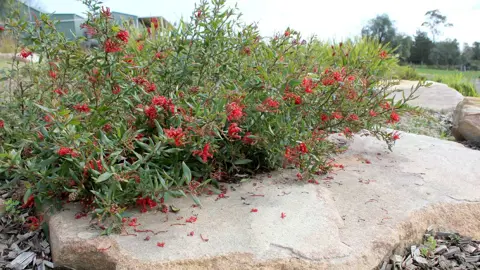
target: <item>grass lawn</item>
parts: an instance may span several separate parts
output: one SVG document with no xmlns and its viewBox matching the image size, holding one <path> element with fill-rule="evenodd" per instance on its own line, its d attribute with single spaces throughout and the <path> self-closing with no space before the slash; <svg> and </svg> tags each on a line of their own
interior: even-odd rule
<svg viewBox="0 0 480 270">
<path fill-rule="evenodd" d="M 448 70 L 432 69 L 419 67 L 415 67 L 416 71 L 421 75 L 425 76 L 429 79 L 434 79 L 432 78 L 441 76 L 450 75 L 454 75 L 460 73 L 466 78 L 473 81 L 480 78 L 480 71 L 469 71 L 461 72 L 457 70 Z"/>
</svg>

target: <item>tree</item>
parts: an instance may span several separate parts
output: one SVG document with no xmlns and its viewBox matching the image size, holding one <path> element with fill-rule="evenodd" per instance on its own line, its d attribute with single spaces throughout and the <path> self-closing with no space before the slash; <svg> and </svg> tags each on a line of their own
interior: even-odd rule
<svg viewBox="0 0 480 270">
<path fill-rule="evenodd" d="M 362 36 L 366 36 L 367 37 L 376 39 L 383 44 L 392 42 L 395 38 L 396 34 L 396 30 L 393 23 L 387 14 L 381 14 L 383 15 L 378 15 L 373 19 L 370 20 L 367 25 L 362 28 L 361 32 Z"/>
<path fill-rule="evenodd" d="M 445 41 L 437 42 L 431 52 L 429 57 L 432 63 L 436 65 L 449 66 L 454 66 L 460 63 L 461 59 L 460 58 L 461 54 L 460 52 L 459 45 L 456 39 L 452 40 L 448 39 Z"/>
<path fill-rule="evenodd" d="M 403 62 L 407 62 L 411 55 L 411 48 L 413 44 L 413 41 L 411 37 L 407 35 L 403 34 L 400 34 L 395 36 L 394 40 L 392 42 L 392 46 L 397 49 L 396 50 L 399 56 L 399 59 Z"/>
<path fill-rule="evenodd" d="M 414 37 L 414 41 L 411 50 L 410 60 L 412 63 L 419 64 L 428 64 L 429 62 L 429 56 L 431 51 L 434 46 L 433 43 L 428 36 L 427 32 L 417 31 L 416 35 Z"/>
<path fill-rule="evenodd" d="M 473 45 L 472 49 L 473 53 L 473 57 L 472 55 L 473 60 L 480 60 L 480 42 L 474 42 Z"/>
<path fill-rule="evenodd" d="M 436 40 L 436 36 L 440 35 L 442 33 L 440 28 L 443 27 L 450 27 L 454 25 L 450 23 L 447 23 L 447 18 L 444 14 L 443 16 L 438 9 L 434 9 L 436 10 L 431 10 L 427 12 L 426 12 L 425 16 L 428 17 L 426 21 L 422 23 L 422 26 L 427 27 L 430 31 L 432 35 L 433 44 Z"/>
</svg>

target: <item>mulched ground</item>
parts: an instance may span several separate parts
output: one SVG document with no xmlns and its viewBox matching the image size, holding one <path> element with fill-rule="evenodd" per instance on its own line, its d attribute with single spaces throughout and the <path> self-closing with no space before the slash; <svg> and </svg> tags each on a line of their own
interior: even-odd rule
<svg viewBox="0 0 480 270">
<path fill-rule="evenodd" d="M 438 270 L 463 269 L 471 269 L 476 270 L 480 269 L 480 240 L 475 241 L 470 237 L 461 236 L 457 233 L 447 232 L 440 232 L 427 231 L 423 238 L 423 244 L 417 245 L 413 245 L 401 254 L 392 255 L 388 261 L 383 262 L 380 270 L 406 269 L 408 270 L 433 269 Z"/>
</svg>

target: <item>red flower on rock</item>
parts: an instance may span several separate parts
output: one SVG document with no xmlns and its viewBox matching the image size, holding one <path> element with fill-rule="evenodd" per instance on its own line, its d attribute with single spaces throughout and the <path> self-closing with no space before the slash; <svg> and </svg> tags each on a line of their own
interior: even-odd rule
<svg viewBox="0 0 480 270">
<path fill-rule="evenodd" d="M 256 208 L 252 208 L 251 211 L 252 212 L 254 213 L 258 212 L 258 209 Z"/>
<path fill-rule="evenodd" d="M 157 242 L 157 246 L 159 247 L 163 247 L 162 248 L 166 245 L 165 244 L 164 242 Z"/>
<path fill-rule="evenodd" d="M 244 115 L 243 111 L 243 107 L 241 106 L 236 102 L 231 102 L 226 105 L 227 115 L 228 113 L 227 119 L 230 121 L 237 121 L 241 119 Z"/>
<path fill-rule="evenodd" d="M 197 221 L 197 217 L 196 216 L 192 216 L 185 220 L 187 223 L 193 223 Z"/>
<path fill-rule="evenodd" d="M 193 155 L 201 157 L 203 162 L 207 162 L 208 160 L 208 158 L 213 158 L 213 154 L 210 151 L 210 144 L 208 143 L 206 143 L 202 150 L 197 150 L 193 151 Z"/>
<path fill-rule="evenodd" d="M 129 35 L 128 31 L 124 30 L 121 30 L 117 33 L 116 37 L 120 40 L 126 43 L 127 43 L 129 39 Z"/>
<path fill-rule="evenodd" d="M 90 112 L 90 109 L 87 104 L 77 104 L 73 106 L 74 109 L 79 112 L 88 113 Z"/>
<path fill-rule="evenodd" d="M 395 141 L 399 139 L 400 139 L 400 135 L 396 130 L 393 134 L 392 132 L 392 139 Z"/>
<path fill-rule="evenodd" d="M 32 52 L 25 49 L 22 49 L 20 53 L 21 57 L 25 58 L 29 58 L 28 57 L 33 55 L 33 53 Z"/>
<path fill-rule="evenodd" d="M 287 216 L 286 215 L 283 211 L 281 214 L 281 218 L 283 219 Z"/>
<path fill-rule="evenodd" d="M 164 131 L 168 138 L 173 139 L 174 139 L 175 143 L 176 146 L 180 146 L 184 144 L 183 143 L 182 141 L 185 136 L 185 134 L 182 129 L 183 128 L 175 128 L 171 127 L 170 129 L 164 129 Z"/>
<path fill-rule="evenodd" d="M 241 139 L 241 136 L 237 134 L 243 130 L 237 125 L 239 124 L 236 123 L 231 123 L 229 127 L 228 128 L 228 135 L 233 139 Z"/>
</svg>

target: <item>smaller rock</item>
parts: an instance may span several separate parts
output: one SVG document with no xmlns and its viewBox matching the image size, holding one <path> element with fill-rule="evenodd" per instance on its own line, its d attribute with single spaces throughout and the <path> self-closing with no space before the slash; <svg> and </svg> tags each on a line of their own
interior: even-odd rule
<svg viewBox="0 0 480 270">
<path fill-rule="evenodd" d="M 418 265 L 419 266 L 423 268 L 427 268 L 429 267 L 429 263 L 427 259 L 423 257 L 418 257 L 414 258 L 414 259 Z"/>
<path fill-rule="evenodd" d="M 455 246 L 448 249 L 448 251 L 444 254 L 443 255 L 444 257 L 448 259 L 454 257 L 454 255 L 461 252 L 460 248 Z"/>
<path fill-rule="evenodd" d="M 472 253 L 478 248 L 471 246 L 473 245 L 468 244 L 463 246 L 462 245 L 461 249 L 466 252 L 471 253 Z"/>
<path fill-rule="evenodd" d="M 434 254 L 437 255 L 441 255 L 448 251 L 448 249 L 446 245 L 440 245 L 435 249 Z"/>
<path fill-rule="evenodd" d="M 459 103 L 455 109 L 453 117 L 453 123 L 452 134 L 455 138 L 455 139 L 460 141 L 465 140 L 470 141 L 476 143 L 480 143 L 480 98 L 466 97 Z"/>
</svg>

